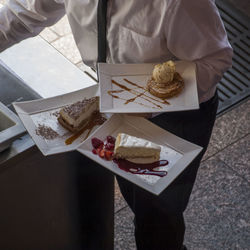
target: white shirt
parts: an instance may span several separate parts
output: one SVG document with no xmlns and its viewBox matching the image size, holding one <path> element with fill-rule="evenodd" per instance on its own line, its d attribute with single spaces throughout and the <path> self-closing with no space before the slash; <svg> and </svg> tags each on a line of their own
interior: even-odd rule
<svg viewBox="0 0 250 250">
<path fill-rule="evenodd" d="M 196 63 L 196 69 L 199 99 L 200 103 L 208 100 L 213 96 L 218 82 L 226 70 L 231 66 L 232 58 L 232 49 L 228 41 L 225 30 L 217 9 L 213 0 L 109 0 L 107 12 L 107 63 L 159 63 L 171 59 L 192 61 Z M 34 36 L 40 33 L 44 27 L 54 24 L 66 13 L 78 48 L 85 64 L 95 68 L 97 57 L 97 8 L 98 0 L 9 0 L 5 6 L 0 10 L 0 51 L 28 37 Z"/>
</svg>

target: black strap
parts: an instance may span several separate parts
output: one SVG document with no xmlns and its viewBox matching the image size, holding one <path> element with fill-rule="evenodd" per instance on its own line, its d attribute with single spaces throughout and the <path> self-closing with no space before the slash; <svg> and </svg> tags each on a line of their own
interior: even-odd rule
<svg viewBox="0 0 250 250">
<path fill-rule="evenodd" d="M 98 38 L 98 62 L 106 62 L 106 27 L 107 5 L 107 1 L 109 0 L 99 0 L 98 5 L 97 20 Z"/>
</svg>

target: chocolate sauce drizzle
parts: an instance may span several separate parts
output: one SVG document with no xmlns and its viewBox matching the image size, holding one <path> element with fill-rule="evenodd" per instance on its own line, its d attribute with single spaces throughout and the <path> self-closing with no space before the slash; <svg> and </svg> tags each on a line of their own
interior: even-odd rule
<svg viewBox="0 0 250 250">
<path fill-rule="evenodd" d="M 131 85 L 135 87 L 136 88 L 129 88 L 123 84 L 120 83 L 114 80 L 111 81 L 112 83 L 122 89 L 118 90 L 109 90 L 108 93 L 110 95 L 114 98 L 123 100 L 125 101 L 124 104 L 127 104 L 133 102 L 143 106 L 150 107 L 152 107 L 145 104 L 141 103 L 135 100 L 139 97 L 154 105 L 155 106 L 151 108 L 162 109 L 162 107 L 160 104 L 168 105 L 171 104 L 167 101 L 163 99 L 158 99 L 153 97 L 146 94 L 148 91 L 147 89 L 141 86 L 136 83 L 132 82 L 125 78 L 123 80 Z M 126 91 L 134 95 L 135 95 L 135 97 L 128 99 L 123 98 L 115 94 L 120 93 L 124 91 Z M 137 89 L 141 89 L 145 91 L 142 92 L 138 91 Z"/>
</svg>

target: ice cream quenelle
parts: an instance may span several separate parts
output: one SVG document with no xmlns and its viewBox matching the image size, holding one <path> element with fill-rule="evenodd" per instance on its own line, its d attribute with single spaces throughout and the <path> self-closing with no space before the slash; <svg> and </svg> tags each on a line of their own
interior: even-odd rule
<svg viewBox="0 0 250 250">
<path fill-rule="evenodd" d="M 184 81 L 180 74 L 176 71 L 176 67 L 174 62 L 170 60 L 161 64 L 157 64 L 154 68 L 152 73 L 152 77 L 148 80 L 147 85 L 147 90 L 153 95 L 163 99 L 168 98 L 170 98 L 176 96 L 181 93 L 184 87 Z"/>
<path fill-rule="evenodd" d="M 153 70 L 152 77 L 157 83 L 162 84 L 167 83 L 173 81 L 174 77 L 174 74 L 176 69 L 175 64 L 172 60 L 165 62 L 164 63 L 155 65 L 154 69 Z"/>
</svg>

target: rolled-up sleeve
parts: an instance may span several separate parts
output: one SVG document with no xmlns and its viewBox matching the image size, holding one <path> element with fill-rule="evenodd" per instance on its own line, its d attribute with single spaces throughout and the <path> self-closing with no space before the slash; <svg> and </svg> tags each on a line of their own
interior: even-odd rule
<svg viewBox="0 0 250 250">
<path fill-rule="evenodd" d="M 2 51 L 14 44 L 26 38 L 35 36 L 39 34 L 44 28 L 54 24 L 65 14 L 65 8 L 63 0 L 9 0 L 0 10 L 0 51 Z"/>
<path fill-rule="evenodd" d="M 228 41 L 226 32 L 218 11 L 213 0 L 181 0 L 179 1 L 175 1 L 170 10 L 166 24 L 166 29 L 165 29 L 168 48 L 174 56 L 182 60 L 192 61 L 196 63 L 196 73 L 200 103 L 207 100 L 213 95 L 217 84 L 227 69 L 231 67 L 233 51 Z"/>
</svg>

